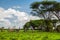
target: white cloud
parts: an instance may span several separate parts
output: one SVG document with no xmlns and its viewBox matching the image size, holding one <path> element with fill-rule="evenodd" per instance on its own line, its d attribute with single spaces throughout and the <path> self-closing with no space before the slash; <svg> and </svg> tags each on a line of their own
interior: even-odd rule
<svg viewBox="0 0 60 40">
<path fill-rule="evenodd" d="M 5 10 L 1 7 L 0 8 L 0 13 L 3 11 Z"/>
<path fill-rule="evenodd" d="M 11 8 L 22 8 L 19 6 L 14 6 Z"/>
<path fill-rule="evenodd" d="M 42 19 L 40 17 L 36 16 L 34 16 L 30 15 L 30 19 L 33 20 L 37 20 Z"/>
<path fill-rule="evenodd" d="M 36 20 L 34 19 L 39 19 L 39 17 L 35 16 L 31 16 L 30 14 L 30 16 L 25 12 L 21 12 L 17 10 L 10 8 L 6 10 L 4 8 L 0 8 L 0 21 L 1 26 L 3 23 L 3 26 L 6 28 L 16 26 L 17 29 L 19 25 L 20 28 L 22 28 L 22 27 L 25 23 L 31 19 L 34 20 L 32 19 Z M 3 22 L 2 24 L 1 22 Z"/>
</svg>

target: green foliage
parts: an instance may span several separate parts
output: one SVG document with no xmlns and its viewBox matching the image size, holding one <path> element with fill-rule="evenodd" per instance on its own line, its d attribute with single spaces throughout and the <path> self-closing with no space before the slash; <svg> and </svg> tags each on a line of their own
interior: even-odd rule
<svg viewBox="0 0 60 40">
<path fill-rule="evenodd" d="M 44 27 L 44 28 L 48 26 L 51 30 L 52 26 L 51 27 L 52 24 L 50 20 L 49 21 L 47 20 L 40 19 L 42 20 L 31 20 L 31 21 L 26 23 L 24 26 L 25 28 L 29 28 L 30 26 L 35 27 L 39 28 L 38 29 L 42 27 Z"/>
<path fill-rule="evenodd" d="M 29 26 L 30 28 L 30 22 L 27 22 L 24 26 L 28 28 Z"/>
<path fill-rule="evenodd" d="M 8 32 L 6 29 L 4 32 L 0 32 L 0 40 L 60 40 L 60 33 L 52 32 L 39 32 L 35 30 L 32 34 L 32 30 L 30 30 L 27 32 L 23 32 L 23 30 L 19 30 L 21 31 L 17 33 L 18 32 Z"/>
<path fill-rule="evenodd" d="M 30 22 L 28 22 L 24 25 L 25 28 L 30 28 L 32 26 L 32 27 L 37 27 L 37 29 L 39 29 L 39 30 L 42 29 L 42 32 L 44 30 L 44 31 L 53 31 L 53 27 L 56 27 L 53 24 L 58 22 L 58 20 L 43 20 L 42 18 L 41 20 L 31 20 Z M 44 28 L 44 29 L 43 29 Z"/>
<path fill-rule="evenodd" d="M 24 31 L 28 31 L 27 30 L 30 26 L 30 22 L 27 22 L 24 26 L 24 28 L 23 26 Z"/>
<path fill-rule="evenodd" d="M 42 12 L 45 8 L 45 11 L 58 11 L 56 10 L 60 11 L 60 3 L 55 1 L 44 1 L 40 2 L 35 2 L 31 4 L 31 8 L 34 9 L 39 9 L 39 7 L 41 8 L 40 11 L 42 10 Z M 44 5 L 42 6 L 38 6 L 40 5 Z M 51 6 L 52 5 L 54 6 Z M 50 6 L 52 7 L 49 7 Z"/>
<path fill-rule="evenodd" d="M 30 22 L 32 26 L 37 27 L 44 24 L 44 20 L 31 20 Z"/>
<path fill-rule="evenodd" d="M 32 3 L 30 8 L 37 9 L 40 4 L 40 2 L 36 2 Z"/>
</svg>

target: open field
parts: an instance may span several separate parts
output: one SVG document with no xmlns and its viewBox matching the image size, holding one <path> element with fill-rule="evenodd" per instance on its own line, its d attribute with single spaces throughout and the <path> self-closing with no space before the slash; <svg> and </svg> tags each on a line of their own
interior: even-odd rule
<svg viewBox="0 0 60 40">
<path fill-rule="evenodd" d="M 36 30 L 32 32 L 32 31 L 23 32 L 23 30 L 21 30 L 18 32 L 9 32 L 6 30 L 2 31 L 4 32 L 0 32 L 0 40 L 60 40 L 60 33 L 52 32 L 40 32 L 36 31 Z"/>
</svg>

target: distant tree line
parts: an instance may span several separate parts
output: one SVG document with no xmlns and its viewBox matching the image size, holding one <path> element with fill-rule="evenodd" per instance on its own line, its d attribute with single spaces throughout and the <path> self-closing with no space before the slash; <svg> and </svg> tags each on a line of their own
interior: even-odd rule
<svg viewBox="0 0 60 40">
<path fill-rule="evenodd" d="M 11 32 L 19 32 L 20 30 L 20 26 L 19 29 L 16 29 L 15 26 L 12 28 L 8 27 L 10 28 L 6 29 L 3 27 L 0 28 L 0 32 L 8 31 Z"/>
</svg>

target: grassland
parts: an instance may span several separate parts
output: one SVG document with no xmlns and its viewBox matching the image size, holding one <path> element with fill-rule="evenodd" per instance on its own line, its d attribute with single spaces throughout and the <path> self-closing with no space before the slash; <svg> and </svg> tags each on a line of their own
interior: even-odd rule
<svg viewBox="0 0 60 40">
<path fill-rule="evenodd" d="M 31 31 L 23 32 L 23 30 L 21 30 L 18 32 L 10 32 L 6 30 L 2 31 L 4 32 L 0 32 L 0 40 L 60 40 L 60 33 L 54 32 L 44 32 L 32 31 L 34 32 Z"/>
</svg>

